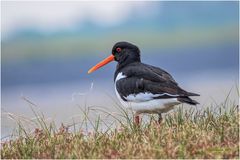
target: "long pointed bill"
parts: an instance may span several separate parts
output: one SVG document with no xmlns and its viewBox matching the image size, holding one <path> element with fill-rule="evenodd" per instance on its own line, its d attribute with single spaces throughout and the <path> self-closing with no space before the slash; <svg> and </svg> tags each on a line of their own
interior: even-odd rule
<svg viewBox="0 0 240 160">
<path fill-rule="evenodd" d="M 88 72 L 88 74 L 89 74 L 98 69 L 109 63 L 114 60 L 114 57 L 115 56 L 111 55 L 105 59 L 97 64 L 98 65 L 93 66 Z"/>
</svg>

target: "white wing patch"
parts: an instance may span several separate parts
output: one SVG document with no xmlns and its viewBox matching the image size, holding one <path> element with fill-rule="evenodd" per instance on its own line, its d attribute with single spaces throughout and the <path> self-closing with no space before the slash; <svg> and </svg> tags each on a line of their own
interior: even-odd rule
<svg viewBox="0 0 240 160">
<path fill-rule="evenodd" d="M 171 96 L 174 98 L 179 95 L 174 95 L 166 93 L 160 94 L 153 94 L 149 92 L 144 92 L 146 93 L 131 94 L 126 97 L 124 97 L 127 101 L 138 102 L 148 101 L 154 99 L 156 97 L 162 96 L 166 95 Z"/>
</svg>

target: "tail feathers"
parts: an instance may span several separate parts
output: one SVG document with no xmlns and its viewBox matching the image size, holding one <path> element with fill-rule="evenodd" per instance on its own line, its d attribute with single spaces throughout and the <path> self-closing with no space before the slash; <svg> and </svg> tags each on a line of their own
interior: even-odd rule
<svg viewBox="0 0 240 160">
<path fill-rule="evenodd" d="M 187 92 L 187 96 L 200 96 L 200 95 L 195 93 L 189 92 Z"/>
<path fill-rule="evenodd" d="M 179 100 L 177 101 L 183 102 L 181 103 L 186 103 L 191 105 L 195 105 L 200 104 L 198 102 L 188 97 L 181 97 L 177 99 Z"/>
</svg>

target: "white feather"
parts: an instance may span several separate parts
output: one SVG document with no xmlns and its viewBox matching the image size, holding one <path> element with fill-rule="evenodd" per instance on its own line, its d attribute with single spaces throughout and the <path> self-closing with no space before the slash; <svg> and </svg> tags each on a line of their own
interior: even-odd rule
<svg viewBox="0 0 240 160">
<path fill-rule="evenodd" d="M 115 83 L 119 80 L 123 78 L 126 78 L 128 76 L 124 75 L 123 74 L 121 71 L 120 74 L 119 72 L 115 80 Z"/>
<path fill-rule="evenodd" d="M 153 94 L 149 92 L 144 92 L 146 93 L 131 94 L 124 98 L 128 100 L 128 101 L 139 102 L 140 102 L 152 100 L 156 97 L 162 96 L 166 95 L 176 97 L 174 96 L 178 96 L 179 95 L 174 95 L 166 93 L 160 94 Z"/>
</svg>

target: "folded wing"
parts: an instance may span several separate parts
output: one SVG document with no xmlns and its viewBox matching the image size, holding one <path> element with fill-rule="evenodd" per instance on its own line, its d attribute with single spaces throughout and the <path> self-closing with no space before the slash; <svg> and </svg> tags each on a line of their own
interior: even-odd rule
<svg viewBox="0 0 240 160">
<path fill-rule="evenodd" d="M 130 65 L 124 68 L 123 72 L 126 73 L 126 78 L 121 79 L 116 82 L 116 86 L 117 90 L 120 94 L 123 100 L 128 101 L 132 101 L 136 102 L 147 101 L 154 99 L 176 98 L 181 102 L 192 104 L 197 104 L 197 102 L 189 98 L 189 96 L 198 96 L 200 95 L 194 93 L 188 92 L 179 87 L 177 83 L 170 74 L 163 70 L 159 68 L 152 66 L 140 63 L 137 65 L 133 63 L 133 64 Z"/>
</svg>

